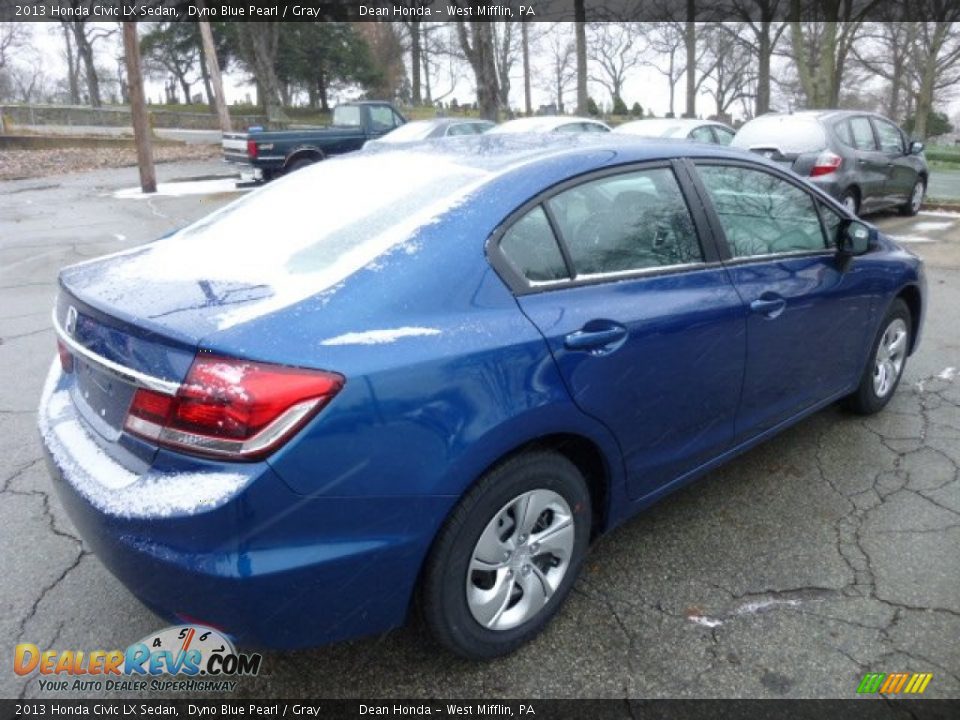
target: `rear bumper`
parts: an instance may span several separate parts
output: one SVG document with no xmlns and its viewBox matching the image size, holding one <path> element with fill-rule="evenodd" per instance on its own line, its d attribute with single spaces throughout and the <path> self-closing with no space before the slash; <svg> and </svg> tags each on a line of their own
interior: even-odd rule
<svg viewBox="0 0 960 720">
<path fill-rule="evenodd" d="M 233 464 L 198 461 L 162 451 L 149 470 L 121 488 L 131 474 L 101 453 L 98 457 L 75 434 L 86 431 L 64 399 L 58 372 L 52 373 L 40 410 L 40 427 L 53 484 L 74 525 L 104 565 L 146 605 L 170 622 L 194 621 L 220 628 L 241 643 L 261 647 L 290 648 L 314 646 L 387 630 L 404 623 L 420 567 L 438 524 L 454 501 L 445 497 L 395 498 L 313 498 L 294 494 L 265 463 Z M 166 488 L 177 490 L 179 478 L 198 488 L 210 487 L 209 497 L 186 495 L 200 500 L 191 507 L 186 499 L 164 498 Z"/>
<path fill-rule="evenodd" d="M 809 182 L 835 199 L 840 200 L 844 189 L 835 174 L 828 175 L 806 178 Z"/>
</svg>

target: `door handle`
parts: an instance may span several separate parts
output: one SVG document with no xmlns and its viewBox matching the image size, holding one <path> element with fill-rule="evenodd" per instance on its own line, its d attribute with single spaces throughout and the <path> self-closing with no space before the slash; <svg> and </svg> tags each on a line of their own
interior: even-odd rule
<svg viewBox="0 0 960 720">
<path fill-rule="evenodd" d="M 769 295 L 765 294 L 750 303 L 750 309 L 754 312 L 765 316 L 771 319 L 778 317 L 784 310 L 786 306 L 786 299 L 772 294 Z"/>
<path fill-rule="evenodd" d="M 597 328 L 589 328 L 589 324 L 582 329 L 566 335 L 564 339 L 564 344 L 567 349 L 592 352 L 590 354 L 606 354 L 614 351 L 620 347 L 626 339 L 628 332 L 626 328 L 620 325 L 613 324 Z"/>
</svg>

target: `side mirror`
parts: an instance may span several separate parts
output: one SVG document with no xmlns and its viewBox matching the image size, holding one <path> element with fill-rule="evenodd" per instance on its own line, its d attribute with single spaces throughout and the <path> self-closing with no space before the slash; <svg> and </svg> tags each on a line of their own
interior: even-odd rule
<svg viewBox="0 0 960 720">
<path fill-rule="evenodd" d="M 869 249 L 872 232 L 866 224 L 853 220 L 845 220 L 840 226 L 838 230 L 837 242 L 838 254 L 847 258 L 866 253 Z"/>
<path fill-rule="evenodd" d="M 912 141 L 909 150 L 911 154 L 917 155 L 921 154 L 924 150 L 924 143 L 919 141 Z"/>
</svg>

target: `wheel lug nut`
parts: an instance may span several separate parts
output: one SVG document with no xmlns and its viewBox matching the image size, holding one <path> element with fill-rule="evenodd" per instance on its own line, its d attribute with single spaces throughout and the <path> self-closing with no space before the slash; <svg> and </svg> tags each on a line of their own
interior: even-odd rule
<svg viewBox="0 0 960 720">
<path fill-rule="evenodd" d="M 527 539 L 527 537 L 525 534 L 521 534 L 518 539 L 519 542 L 521 543 L 525 543 Z"/>
<path fill-rule="evenodd" d="M 534 543 L 530 546 L 530 550 L 533 554 L 534 553 L 538 552 L 539 548 L 539 543 Z"/>
<path fill-rule="evenodd" d="M 505 560 L 509 560 L 511 556 L 511 552 L 509 551 L 505 551 L 504 554 L 504 558 Z"/>
<path fill-rule="evenodd" d="M 523 574 L 526 575 L 530 574 L 531 570 L 531 566 L 529 565 L 524 565 L 522 569 Z"/>
</svg>

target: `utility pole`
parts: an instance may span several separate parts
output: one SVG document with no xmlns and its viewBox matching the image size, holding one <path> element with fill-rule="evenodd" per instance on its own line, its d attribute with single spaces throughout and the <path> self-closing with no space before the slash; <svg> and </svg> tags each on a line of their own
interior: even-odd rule
<svg viewBox="0 0 960 720">
<path fill-rule="evenodd" d="M 209 21 L 198 21 L 199 25 L 207 66 L 214 92 L 216 108 L 221 129 L 224 133 L 232 131 L 231 121 L 227 107 L 223 90 L 222 78 L 211 28 Z"/>
<path fill-rule="evenodd" d="M 123 36 L 131 110 L 142 193 L 156 193 L 156 177 L 152 154 L 152 142 L 145 101 L 142 75 L 140 63 L 140 53 L 136 22 L 123 22 Z"/>
</svg>

